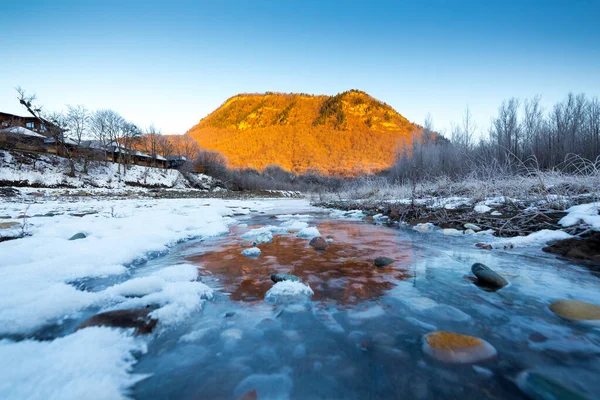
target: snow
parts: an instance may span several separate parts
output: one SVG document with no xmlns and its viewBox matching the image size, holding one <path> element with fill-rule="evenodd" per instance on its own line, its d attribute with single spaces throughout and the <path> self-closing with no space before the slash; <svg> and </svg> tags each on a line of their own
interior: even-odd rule
<svg viewBox="0 0 600 400">
<path fill-rule="evenodd" d="M 261 250 L 257 247 L 251 247 L 253 248 L 249 248 L 242 251 L 241 254 L 247 257 L 256 257 L 260 256 L 261 252 Z"/>
<path fill-rule="evenodd" d="M 463 231 L 451 228 L 447 228 L 442 230 L 442 234 L 447 235 L 463 235 L 464 233 Z"/>
<path fill-rule="evenodd" d="M 19 126 L 14 126 L 16 127 L 12 127 L 0 130 L 0 133 L 5 133 L 18 134 L 33 137 L 43 138 L 46 139 L 46 136 L 37 133 L 33 131 L 23 127 Z"/>
<path fill-rule="evenodd" d="M 302 229 L 298 232 L 296 236 L 302 238 L 307 239 L 311 239 L 318 236 L 321 236 L 321 234 L 316 227 L 307 227 Z"/>
<path fill-rule="evenodd" d="M 134 353 L 146 351 L 145 345 L 132 337 L 130 333 L 109 328 L 91 327 L 76 332 L 70 335 L 50 341 L 25 340 L 18 342 L 7 340 L 0 340 L 0 398 L 7 400 L 81 399 L 85 398 L 104 399 L 125 399 L 128 389 L 147 376 L 129 373 L 135 363 Z"/>
<path fill-rule="evenodd" d="M 567 215 L 562 218 L 559 222 L 560 225 L 566 227 L 573 226 L 582 222 L 590 226 L 590 228 L 596 231 L 600 231 L 600 216 L 599 214 L 600 202 L 593 202 L 595 203 L 584 204 L 571 207 L 567 211 Z"/>
<path fill-rule="evenodd" d="M 486 205 L 482 204 L 479 204 L 474 207 L 474 211 L 478 213 L 486 213 L 492 210 L 492 208 Z"/>
<path fill-rule="evenodd" d="M 268 302 L 277 303 L 281 301 L 286 301 L 298 299 L 306 299 L 312 297 L 314 294 L 313 290 L 308 285 L 295 281 L 283 281 L 275 284 L 265 295 L 265 300 Z"/>
<path fill-rule="evenodd" d="M 89 277 L 117 276 L 127 274 L 132 262 L 136 264 L 144 263 L 148 258 L 168 252 L 170 247 L 182 240 L 219 235 L 227 232 L 229 225 L 235 222 L 230 216 L 236 207 L 249 206 L 258 210 L 267 210 L 277 205 L 277 201 L 226 201 L 214 199 L 198 201 L 193 199 L 157 200 L 89 200 L 68 204 L 52 201 L 31 205 L 27 213 L 31 215 L 44 214 L 50 211 L 60 214 L 53 217 L 33 217 L 28 219 L 30 237 L 0 243 L 0 275 L 0 334 L 29 334 L 48 324 L 60 323 L 63 319 L 77 316 L 79 312 L 89 307 L 105 305 L 108 300 L 130 307 L 145 302 L 154 302 L 181 315 L 200 307 L 199 297 L 208 297 L 206 290 L 199 282 L 187 282 L 192 276 L 192 267 L 180 267 L 100 292 L 79 291 L 71 282 Z M 17 216 L 24 212 L 28 205 L 11 203 L 11 208 L 6 208 L 6 213 Z M 195 301 L 172 302 L 178 288 L 184 291 L 186 296 L 197 296 Z M 76 241 L 68 241 L 76 232 L 85 232 L 89 237 Z M 92 210 L 98 213 L 76 218 L 69 214 Z M 124 294 L 145 296 L 136 301 L 125 299 Z M 306 203 L 300 200 L 280 200 L 284 202 Z"/>
<path fill-rule="evenodd" d="M 526 236 L 522 236 L 509 238 L 503 238 L 491 243 L 494 248 L 510 248 L 545 245 L 548 241 L 567 239 L 572 237 L 572 236 L 560 230 L 547 230 L 546 229 L 532 233 Z"/>
<path fill-rule="evenodd" d="M 67 159 L 51 155 L 38 155 L 34 163 L 17 163 L 13 156 L 8 152 L 0 150 L 0 181 L 23 183 L 31 186 L 48 187 L 65 186 L 79 188 L 125 188 L 131 185 L 136 187 L 140 185 L 153 187 L 176 188 L 187 188 L 191 186 L 188 181 L 178 170 L 144 167 L 145 166 L 130 165 L 124 174 L 123 166 L 115 163 L 109 163 L 90 161 L 88 167 L 88 172 L 84 174 L 82 165 L 76 164 L 76 177 L 70 177 L 66 174 L 70 169 Z M 213 186 L 214 182 L 212 178 L 202 174 L 189 174 L 194 183 L 208 189 Z"/>
<path fill-rule="evenodd" d="M 420 223 L 415 226 L 414 227 L 413 229 L 418 231 L 421 232 L 425 232 L 433 230 L 436 228 L 434 224 L 430 223 Z"/>
<path fill-rule="evenodd" d="M 280 225 L 281 227 L 286 229 L 289 231 L 299 231 L 309 226 L 308 223 L 301 221 L 293 219 L 291 219 L 284 222 Z"/>
</svg>

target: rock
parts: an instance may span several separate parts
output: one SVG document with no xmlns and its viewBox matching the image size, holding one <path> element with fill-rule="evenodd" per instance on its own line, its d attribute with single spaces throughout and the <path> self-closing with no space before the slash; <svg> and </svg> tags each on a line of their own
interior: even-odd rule
<svg viewBox="0 0 600 400">
<path fill-rule="evenodd" d="M 554 301 L 549 307 L 551 311 L 562 318 L 572 321 L 582 322 L 593 325 L 600 325 L 600 306 L 595 304 L 585 302 L 577 300 L 567 299 Z"/>
<path fill-rule="evenodd" d="M 272 274 L 271 273 L 270 278 L 274 283 L 285 281 L 300 282 L 301 280 L 300 278 L 294 275 L 286 274 Z"/>
<path fill-rule="evenodd" d="M 437 331 L 425 335 L 423 343 L 423 351 L 431 357 L 443 362 L 450 363 L 474 363 L 486 360 L 495 357 L 497 353 L 494 347 L 486 341 L 475 337 L 451 332 Z"/>
<path fill-rule="evenodd" d="M 584 238 L 572 238 L 556 241 L 551 243 L 542 249 L 545 252 L 559 255 L 567 258 L 581 260 L 586 260 L 600 263 L 600 234 L 598 232 Z"/>
<path fill-rule="evenodd" d="M 534 371 L 524 371 L 518 375 L 516 382 L 518 387 L 530 398 L 536 400 L 552 399 L 557 400 L 586 400 L 592 398 L 578 392 L 571 388 L 564 385 L 563 383 Z"/>
<path fill-rule="evenodd" d="M 431 223 L 419 223 L 413 228 L 416 230 L 420 232 L 425 232 L 433 230 L 435 227 L 436 226 Z"/>
<path fill-rule="evenodd" d="M 4 222 L 0 223 L 0 229 L 8 229 L 15 226 L 20 225 L 20 223 L 19 222 L 11 221 L 9 222 Z"/>
<path fill-rule="evenodd" d="M 470 235 L 475 234 L 475 231 L 472 229 L 466 229 L 464 232 L 465 235 Z"/>
<path fill-rule="evenodd" d="M 158 321 L 157 319 L 153 319 L 148 315 L 154 310 L 148 307 L 144 309 L 135 309 L 111 311 L 98 314 L 82 322 L 76 329 L 77 330 L 93 326 L 104 326 L 122 328 L 135 328 L 135 334 L 147 334 L 152 332 Z"/>
<path fill-rule="evenodd" d="M 374 261 L 374 265 L 378 267 L 384 267 L 389 265 L 395 262 L 396 260 L 393 259 L 388 257 L 377 257 Z"/>
<path fill-rule="evenodd" d="M 14 197 L 19 195 L 20 194 L 19 190 L 9 187 L 4 187 L 0 188 L 0 197 Z"/>
<path fill-rule="evenodd" d="M 470 229 L 476 232 L 480 231 L 481 229 L 480 227 L 474 224 L 470 223 L 466 223 L 463 225 L 466 230 Z"/>
<path fill-rule="evenodd" d="M 252 248 L 248 248 L 242 251 L 241 254 L 247 257 L 255 258 L 260 256 L 261 252 L 261 250 L 257 247 L 250 247 Z"/>
<path fill-rule="evenodd" d="M 254 389 L 252 390 L 247 392 L 240 397 L 239 400 L 258 400 L 258 394 L 256 390 Z"/>
<path fill-rule="evenodd" d="M 447 235 L 463 235 L 463 231 L 451 228 L 447 228 L 442 230 L 442 234 Z"/>
<path fill-rule="evenodd" d="M 85 234 L 80 232 L 72 236 L 69 240 L 74 240 L 85 239 L 87 236 Z"/>
<path fill-rule="evenodd" d="M 480 242 L 478 243 L 476 243 L 475 246 L 482 249 L 491 250 L 493 249 L 493 247 L 492 245 Z"/>
<path fill-rule="evenodd" d="M 321 236 L 317 236 L 317 237 L 312 238 L 309 243 L 309 245 L 318 251 L 323 251 L 327 249 L 328 245 L 325 239 Z"/>
<path fill-rule="evenodd" d="M 478 278 L 478 283 L 484 286 L 495 288 L 501 288 L 507 285 L 508 281 L 497 273 L 488 267 L 480 263 L 474 263 L 471 268 L 472 273 Z"/>
</svg>

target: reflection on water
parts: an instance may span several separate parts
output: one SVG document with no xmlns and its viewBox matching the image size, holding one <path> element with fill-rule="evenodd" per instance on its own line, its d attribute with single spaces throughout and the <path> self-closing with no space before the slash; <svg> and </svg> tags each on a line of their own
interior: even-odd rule
<svg viewBox="0 0 600 400">
<path fill-rule="evenodd" d="M 215 288 L 215 298 L 181 324 L 164 329 L 152 337 L 147 353 L 141 356 L 133 372 L 151 376 L 136 385 L 131 396 L 138 399 L 281 399 L 523 399 L 525 394 L 515 383 L 524 370 L 541 375 L 586 395 L 582 398 L 600 398 L 600 329 L 562 320 L 548 310 L 548 304 L 558 298 L 575 298 L 598 303 L 598 279 L 586 271 L 534 249 L 518 251 L 482 251 L 473 246 L 477 238 L 450 238 L 434 233 L 423 234 L 370 225 L 363 222 L 320 218 L 310 221 L 325 236 L 334 240 L 323 254 L 310 248 L 307 241 L 291 234 L 275 235 L 272 243 L 259 244 L 262 254 L 255 260 L 240 255 L 245 243 L 240 237 L 249 227 L 233 227 L 226 237 L 183 245 L 160 262 L 168 265 L 186 260 L 199 266 L 202 281 Z M 455 332 L 481 338 L 497 349 L 498 357 L 475 364 L 445 364 L 423 353 L 423 335 L 438 330 Z M 266 304 L 264 294 L 272 285 L 270 273 L 296 274 L 316 292 L 308 304 Z M 481 262 L 501 272 L 511 283 L 498 292 L 483 291 L 467 279 L 473 262 Z M 548 381 L 530 380 L 533 389 L 544 392 L 537 398 L 554 398 Z M 379 255 L 399 260 L 389 268 L 377 269 L 372 262 Z M 251 218 L 252 225 L 261 226 L 278 223 L 264 216 Z"/>
<path fill-rule="evenodd" d="M 296 275 L 311 286 L 315 293 L 312 300 L 321 301 L 332 300 L 339 304 L 354 304 L 358 302 L 377 298 L 394 286 L 394 281 L 412 278 L 411 266 L 413 259 L 411 242 L 407 237 L 403 237 L 395 231 L 367 224 L 338 221 L 328 221 L 319 224 L 318 228 L 322 235 L 333 240 L 326 251 L 319 252 L 310 247 L 308 240 L 296 237 L 292 234 L 275 235 L 272 242 L 257 245 L 261 250 L 261 256 L 255 259 L 241 255 L 242 246 L 246 244 L 239 236 L 244 232 L 238 228 L 232 230 L 232 235 L 226 238 L 219 249 L 202 254 L 189 256 L 187 260 L 202 266 L 200 275 L 209 273 L 219 277 L 225 291 L 231 293 L 231 300 L 252 301 L 261 300 L 274 283 L 270 279 L 271 273 L 283 273 Z M 377 256 L 386 256 L 398 261 L 385 268 L 374 267 L 373 262 Z"/>
</svg>

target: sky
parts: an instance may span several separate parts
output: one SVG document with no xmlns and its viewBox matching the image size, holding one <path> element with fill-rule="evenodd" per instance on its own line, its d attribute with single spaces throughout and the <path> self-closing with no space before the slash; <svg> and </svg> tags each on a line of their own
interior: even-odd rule
<svg viewBox="0 0 600 400">
<path fill-rule="evenodd" d="M 144 129 L 152 123 L 164 133 L 183 133 L 233 95 L 244 92 L 296 92 L 333 95 L 349 89 L 360 89 L 389 104 L 411 121 L 422 124 L 428 113 L 433 117 L 434 128 L 448 133 L 453 122 L 458 123 L 468 106 L 480 131 L 486 131 L 501 102 L 510 97 L 529 98 L 539 94 L 547 110 L 571 92 L 600 96 L 600 0 L 539 1 L 533 0 L 472 1 L 468 0 L 361 1 L 307 0 L 301 1 L 231 0 L 209 1 L 51 1 L 28 0 L 3 3 L 0 30 L 0 111 L 25 115 L 25 110 L 17 103 L 15 87 L 20 86 L 36 96 L 47 111 L 62 110 L 67 105 L 83 104 L 90 110 L 111 108 Z"/>
</svg>

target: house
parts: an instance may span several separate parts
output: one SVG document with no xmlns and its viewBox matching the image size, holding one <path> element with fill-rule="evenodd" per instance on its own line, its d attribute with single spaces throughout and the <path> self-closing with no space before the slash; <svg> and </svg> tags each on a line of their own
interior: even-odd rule
<svg viewBox="0 0 600 400">
<path fill-rule="evenodd" d="M 46 152 L 46 146 L 44 142 L 47 139 L 46 136 L 40 134 L 21 126 L 16 126 L 15 125 L 5 128 L 0 128 L 0 146 L 1 148 L 40 152 Z"/>
<path fill-rule="evenodd" d="M 0 112 L 0 129 L 12 127 L 17 126 L 23 127 L 29 130 L 37 133 L 46 134 L 48 130 L 45 124 L 41 122 L 36 118 L 32 116 L 26 117 L 16 115 L 8 113 Z"/>
<path fill-rule="evenodd" d="M 179 155 L 172 155 L 166 157 L 167 164 L 167 168 L 179 168 L 189 161 L 186 157 Z"/>
</svg>

